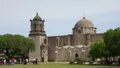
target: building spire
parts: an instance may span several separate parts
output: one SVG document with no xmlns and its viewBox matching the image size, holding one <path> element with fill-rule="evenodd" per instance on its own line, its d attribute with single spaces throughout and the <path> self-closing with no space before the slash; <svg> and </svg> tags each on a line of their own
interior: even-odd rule
<svg viewBox="0 0 120 68">
<path fill-rule="evenodd" d="M 86 19 L 84 16 L 83 19 Z"/>
<path fill-rule="evenodd" d="M 38 16 L 38 12 L 37 11 L 36 16 Z"/>
<path fill-rule="evenodd" d="M 84 12 L 83 20 L 84 19 L 86 19 L 85 14 Z"/>
<path fill-rule="evenodd" d="M 37 9 L 36 16 L 38 16 L 38 11 Z"/>
</svg>

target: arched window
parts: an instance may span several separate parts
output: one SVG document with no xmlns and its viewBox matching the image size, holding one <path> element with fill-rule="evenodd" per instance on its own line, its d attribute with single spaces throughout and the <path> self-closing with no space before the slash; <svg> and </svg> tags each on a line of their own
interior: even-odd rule
<svg viewBox="0 0 120 68">
<path fill-rule="evenodd" d="M 36 23 L 34 23 L 34 31 L 36 31 Z"/>
<path fill-rule="evenodd" d="M 75 58 L 78 58 L 78 53 L 76 53 L 75 56 Z"/>
<path fill-rule="evenodd" d="M 48 40 L 44 39 L 44 43 L 48 42 L 46 41 Z"/>
<path fill-rule="evenodd" d="M 78 30 L 78 34 L 81 34 L 81 30 Z"/>
</svg>

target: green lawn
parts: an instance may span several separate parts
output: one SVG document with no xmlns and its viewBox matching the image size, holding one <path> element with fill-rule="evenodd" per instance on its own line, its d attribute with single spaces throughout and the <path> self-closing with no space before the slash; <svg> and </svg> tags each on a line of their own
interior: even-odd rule
<svg viewBox="0 0 120 68">
<path fill-rule="evenodd" d="M 0 66 L 0 68 L 120 68 L 120 65 L 119 67 L 117 66 L 97 66 L 83 65 L 71 65 L 64 63 L 39 63 L 38 65 L 34 65 L 30 63 L 26 65 L 19 64 L 15 65 L 8 65 L 10 66 L 6 65 Z"/>
</svg>

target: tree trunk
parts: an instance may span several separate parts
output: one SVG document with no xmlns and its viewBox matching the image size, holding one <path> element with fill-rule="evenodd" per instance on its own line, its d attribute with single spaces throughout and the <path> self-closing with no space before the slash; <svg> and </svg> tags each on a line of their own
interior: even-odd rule
<svg viewBox="0 0 120 68">
<path fill-rule="evenodd" d="M 115 61 L 114 57 L 115 58 L 113 55 L 113 62 Z"/>
</svg>

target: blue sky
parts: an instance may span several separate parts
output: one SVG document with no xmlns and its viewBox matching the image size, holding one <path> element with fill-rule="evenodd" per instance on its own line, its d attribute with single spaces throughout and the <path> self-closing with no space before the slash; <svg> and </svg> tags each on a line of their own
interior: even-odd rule
<svg viewBox="0 0 120 68">
<path fill-rule="evenodd" d="M 41 18 L 45 19 L 45 29 L 46 33 L 48 36 L 61 35 L 65 35 L 70 34 L 72 33 L 72 29 L 76 23 L 76 22 L 80 20 L 84 15 L 85 13 L 86 18 L 93 22 L 94 26 L 97 27 L 97 31 L 98 33 L 102 33 L 111 28 L 113 29 L 120 26 L 120 0 L 0 0 L 0 34 L 10 33 L 13 34 L 20 34 L 26 36 L 28 36 L 30 29 L 30 21 L 28 20 L 32 19 L 35 15 L 37 11 L 38 12 Z"/>
</svg>

